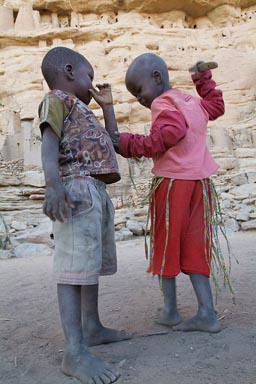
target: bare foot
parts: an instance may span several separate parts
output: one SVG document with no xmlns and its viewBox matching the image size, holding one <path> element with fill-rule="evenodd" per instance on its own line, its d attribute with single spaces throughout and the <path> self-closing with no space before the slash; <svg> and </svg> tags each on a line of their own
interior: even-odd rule
<svg viewBox="0 0 256 384">
<path fill-rule="evenodd" d="M 67 349 L 64 355 L 61 368 L 62 372 L 68 376 L 74 377 L 80 380 L 84 384 L 96 384 L 94 383 L 108 384 L 116 382 L 120 376 L 120 374 L 116 372 L 105 364 L 103 361 L 95 357 L 88 352 L 85 348 L 81 348 L 79 352 L 73 352 L 72 347 Z"/>
<path fill-rule="evenodd" d="M 186 332 L 193 331 L 199 331 L 203 332 L 216 333 L 220 332 L 221 329 L 220 324 L 218 320 L 215 315 L 211 316 L 210 315 L 206 316 L 199 316 L 198 314 L 192 318 L 182 322 L 174 327 L 173 328 L 174 331 L 182 331 Z"/>
<path fill-rule="evenodd" d="M 172 313 L 172 314 L 163 309 L 160 315 L 155 321 L 155 323 L 162 325 L 166 325 L 167 326 L 172 327 L 180 323 L 181 323 L 182 320 L 178 312 Z"/>
<path fill-rule="evenodd" d="M 102 344 L 106 344 L 114 342 L 118 342 L 126 340 L 132 338 L 132 334 L 129 333 L 123 330 L 119 331 L 114 329 L 108 328 L 102 326 L 102 327 L 94 329 L 93 331 L 87 332 L 85 334 L 86 345 L 89 346 L 94 346 Z"/>
</svg>

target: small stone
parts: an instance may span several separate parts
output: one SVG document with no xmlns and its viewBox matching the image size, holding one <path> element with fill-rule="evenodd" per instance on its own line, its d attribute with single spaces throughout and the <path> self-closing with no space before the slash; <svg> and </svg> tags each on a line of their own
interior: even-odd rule
<svg viewBox="0 0 256 384">
<path fill-rule="evenodd" d="M 221 209 L 225 209 L 225 208 L 227 209 L 231 207 L 231 201 L 229 200 L 224 200 L 220 202 Z"/>
<path fill-rule="evenodd" d="M 15 255 L 13 251 L 14 250 L 4 250 L 0 249 L 0 259 L 3 260 L 9 259 L 15 257 Z"/>
<path fill-rule="evenodd" d="M 147 216 L 148 212 L 148 207 L 144 207 L 142 208 L 138 208 L 134 210 L 134 216 Z"/>
<path fill-rule="evenodd" d="M 114 221 L 115 227 L 116 227 L 120 225 L 120 224 L 123 225 L 126 223 L 127 219 L 128 218 L 124 216 L 120 217 L 116 216 L 115 219 L 115 223 Z"/>
<path fill-rule="evenodd" d="M 123 241 L 128 240 L 133 238 L 133 233 L 127 228 L 122 228 L 120 231 L 115 233 L 115 240 L 118 241 Z"/>
<path fill-rule="evenodd" d="M 144 232 L 143 227 L 141 224 L 134 220 L 128 220 L 126 224 L 127 228 L 136 236 L 142 236 Z"/>
<path fill-rule="evenodd" d="M 248 213 L 244 212 L 239 212 L 238 214 L 237 212 L 236 219 L 238 221 L 248 221 L 250 217 Z"/>
<path fill-rule="evenodd" d="M 223 201 L 224 199 L 231 200 L 234 198 L 234 195 L 230 193 L 222 192 L 220 196 L 220 197 Z"/>
<path fill-rule="evenodd" d="M 255 220 L 251 220 L 246 222 L 241 223 L 241 229 L 244 230 L 256 230 L 256 218 Z"/>
<path fill-rule="evenodd" d="M 43 200 L 44 199 L 44 195 L 38 194 L 31 194 L 29 197 L 30 200 Z"/>
<path fill-rule="evenodd" d="M 234 232 L 235 232 L 239 231 L 240 227 L 238 222 L 233 218 L 228 219 L 225 223 L 225 228 L 226 228 Z"/>
<path fill-rule="evenodd" d="M 25 230 L 27 227 L 26 223 L 18 221 L 13 221 L 11 224 L 11 228 L 17 230 L 17 231 L 21 230 Z"/>
<path fill-rule="evenodd" d="M 27 257 L 47 256 L 52 256 L 52 250 L 45 244 L 25 243 L 18 245 L 14 250 L 14 252 L 15 256 L 20 258 Z"/>
<path fill-rule="evenodd" d="M 249 184 L 245 184 L 232 189 L 230 192 L 235 195 L 236 198 L 240 200 L 246 199 L 248 198 L 252 198 L 256 197 L 256 185 L 255 183 L 251 183 Z"/>
<path fill-rule="evenodd" d="M 256 172 L 251 171 L 250 173 L 250 171 L 246 173 L 248 180 L 249 183 L 256 183 Z"/>
<path fill-rule="evenodd" d="M 231 178 L 231 184 L 236 185 L 234 186 L 238 186 L 248 183 L 248 180 L 246 174 L 242 173 L 244 174 L 239 174 L 232 177 Z"/>
</svg>

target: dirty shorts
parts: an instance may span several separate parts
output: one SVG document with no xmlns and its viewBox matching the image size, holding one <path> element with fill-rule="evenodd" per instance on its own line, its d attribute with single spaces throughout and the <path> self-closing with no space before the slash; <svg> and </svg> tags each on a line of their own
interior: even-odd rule
<svg viewBox="0 0 256 384">
<path fill-rule="evenodd" d="M 53 229 L 55 245 L 54 264 L 54 272 L 56 276 L 56 280 L 58 284 L 82 285 L 91 285 L 98 284 L 99 279 L 99 275 L 110 275 L 115 273 L 117 269 L 115 240 L 114 225 L 114 208 L 106 189 L 106 184 L 90 176 L 81 176 L 76 175 L 64 177 L 62 180 L 65 187 L 71 195 L 75 205 L 75 209 L 69 209 L 69 214 L 67 219 L 62 223 L 56 220 L 53 224 Z"/>
</svg>

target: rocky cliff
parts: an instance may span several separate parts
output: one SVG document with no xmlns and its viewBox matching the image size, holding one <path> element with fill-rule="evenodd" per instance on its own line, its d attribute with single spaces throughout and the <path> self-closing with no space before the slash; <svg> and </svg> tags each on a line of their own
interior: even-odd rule
<svg viewBox="0 0 256 384">
<path fill-rule="evenodd" d="M 7 210 L 11 195 L 15 209 L 21 209 L 25 201 L 37 208 L 41 206 L 44 182 L 41 171 L 40 150 L 40 134 L 38 129 L 37 106 L 48 89 L 39 70 L 43 56 L 50 48 L 60 45 L 70 47 L 85 55 L 95 68 L 95 82 L 110 82 L 112 86 L 119 129 L 146 134 L 150 127 L 150 113 L 138 105 L 124 87 L 124 73 L 132 59 L 143 52 L 151 51 L 162 56 L 168 64 L 172 86 L 195 93 L 188 71 L 189 66 L 199 60 L 213 60 L 218 62 L 219 68 L 214 71 L 214 77 L 223 91 L 226 104 L 226 112 L 224 116 L 209 124 L 209 146 L 220 167 L 216 183 L 227 193 L 230 184 L 255 183 L 256 149 L 256 129 L 255 125 L 256 105 L 256 0 L 143 0 L 96 0 L 92 1 L 72 0 L 0 0 L 0 74 L 1 78 L 0 93 L 0 150 L 1 154 L 0 183 L 2 187 L 0 210 Z M 118 206 L 134 201 L 146 191 L 151 164 L 150 160 L 131 161 L 129 167 L 126 160 L 119 158 L 123 179 L 111 191 Z M 129 168 L 133 174 L 138 189 L 127 193 L 130 187 Z M 100 109 L 92 102 L 91 109 L 100 117 Z M 255 204 L 255 193 L 250 196 Z"/>
</svg>

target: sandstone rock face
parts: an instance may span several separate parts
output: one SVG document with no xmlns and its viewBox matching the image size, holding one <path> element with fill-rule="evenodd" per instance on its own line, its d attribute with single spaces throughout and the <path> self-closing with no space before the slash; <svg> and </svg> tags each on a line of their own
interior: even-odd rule
<svg viewBox="0 0 256 384">
<path fill-rule="evenodd" d="M 38 105 L 48 89 L 40 70 L 42 58 L 50 48 L 60 45 L 74 49 L 85 55 L 95 68 L 95 82 L 110 82 L 112 86 L 117 120 L 121 131 L 147 133 L 150 128 L 150 112 L 142 108 L 124 87 L 124 76 L 130 62 L 139 54 L 150 51 L 160 55 L 167 61 L 172 85 L 188 92 L 195 93 L 188 71 L 189 67 L 198 60 L 215 60 L 220 65 L 214 72 L 214 77 L 223 92 L 226 105 L 226 114 L 214 122 L 209 123 L 209 145 L 216 160 L 220 165 L 216 182 L 221 191 L 225 187 L 227 192 L 233 175 L 239 179 L 238 184 L 255 183 L 256 151 L 256 118 L 256 0 L 143 0 L 98 0 L 87 2 L 80 0 L 0 0 L 0 74 L 1 78 L 0 97 L 0 172 L 1 195 L 0 210 L 8 210 L 11 195 L 13 203 L 10 209 L 40 211 L 42 200 L 36 190 L 44 184 L 41 169 L 40 149 L 41 145 L 37 114 Z M 151 161 L 147 159 L 127 161 L 119 157 L 119 163 L 123 177 L 120 183 L 109 188 L 117 207 L 135 203 L 142 205 L 148 188 Z M 90 105 L 101 120 L 101 111 L 95 102 Z M 130 173 L 132 173 L 137 188 L 131 188 Z M 24 188 L 30 188 L 30 195 L 22 195 Z M 254 174 L 254 180 L 249 179 L 249 174 Z"/>
</svg>

